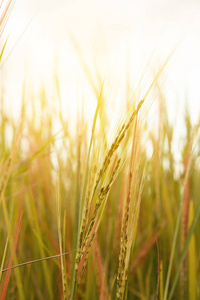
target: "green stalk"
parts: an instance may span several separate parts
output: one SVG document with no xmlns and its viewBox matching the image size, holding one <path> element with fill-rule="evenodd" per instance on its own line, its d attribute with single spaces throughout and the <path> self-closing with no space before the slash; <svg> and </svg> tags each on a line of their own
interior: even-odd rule
<svg viewBox="0 0 200 300">
<path fill-rule="evenodd" d="M 197 208 L 196 213 L 190 228 L 188 233 L 187 236 L 184 246 L 183 251 L 182 251 L 178 266 L 175 278 L 173 282 L 173 283 L 168 299 L 169 300 L 172 298 L 179 276 L 182 264 L 187 253 L 190 242 L 191 239 L 196 226 L 197 221 L 199 217 L 200 211 L 200 203 Z"/>
<path fill-rule="evenodd" d="M 186 185 L 188 179 L 191 162 L 191 156 L 190 156 L 188 164 L 188 166 L 184 181 L 184 185 L 183 192 L 181 196 L 180 204 L 179 208 L 178 217 L 177 219 L 175 231 L 173 240 L 172 247 L 169 264 L 167 275 L 166 283 L 165 285 L 164 296 L 163 300 L 167 300 L 168 291 L 170 276 L 171 274 L 172 264 L 174 256 L 175 250 L 178 234 L 181 218 L 182 211 L 182 207 L 184 196 Z"/>
<path fill-rule="evenodd" d="M 85 197 L 87 182 L 89 170 L 89 164 L 90 156 L 94 134 L 95 129 L 96 125 L 97 118 L 100 106 L 103 89 L 103 83 L 102 85 L 95 113 L 93 121 L 92 131 L 90 141 L 87 159 L 86 168 L 86 173 L 85 173 L 83 189 L 80 204 L 79 214 L 78 223 L 78 231 L 76 244 L 76 248 L 75 259 L 77 254 L 78 248 L 79 236 L 81 223 L 81 219 L 84 201 Z M 71 300 L 75 299 L 76 295 L 76 275 L 75 264 L 74 262 L 74 267 L 72 281 L 71 296 L 70 298 Z"/>
</svg>

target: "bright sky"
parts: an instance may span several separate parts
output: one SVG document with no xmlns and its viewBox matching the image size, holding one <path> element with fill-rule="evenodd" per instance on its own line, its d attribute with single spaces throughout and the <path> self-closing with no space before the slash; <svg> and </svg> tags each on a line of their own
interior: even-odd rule
<svg viewBox="0 0 200 300">
<path fill-rule="evenodd" d="M 130 84 L 134 81 L 155 48 L 155 64 L 163 60 L 183 34 L 185 32 L 183 39 L 166 70 L 166 83 L 163 88 L 167 99 L 167 103 L 172 121 L 176 118 L 177 113 L 184 110 L 184 102 L 187 96 L 193 120 L 196 121 L 200 112 L 200 95 L 199 91 L 200 73 L 200 1 L 196 0 L 144 0 L 136 1 L 103 0 L 99 1 L 85 0 L 37 0 L 16 0 L 16 4 L 11 16 L 5 37 L 9 31 L 9 40 L 7 50 L 8 54 L 28 24 L 29 25 L 2 69 L 4 75 L 3 79 L 9 87 L 10 95 L 16 102 L 20 97 L 22 82 L 26 75 L 37 83 L 42 82 L 51 87 L 52 73 L 56 68 L 59 75 L 64 108 L 76 112 L 76 104 L 81 92 L 88 93 L 93 98 L 90 88 L 85 83 L 83 69 L 69 37 L 70 33 L 74 35 L 80 47 L 81 52 L 91 71 L 93 79 L 97 82 L 95 63 L 103 79 L 114 81 L 118 87 L 123 84 L 123 79 L 127 73 L 127 61 L 129 65 Z M 180 122 L 177 126 L 182 126 Z M 29 23 L 34 15 L 33 20 Z"/>
</svg>

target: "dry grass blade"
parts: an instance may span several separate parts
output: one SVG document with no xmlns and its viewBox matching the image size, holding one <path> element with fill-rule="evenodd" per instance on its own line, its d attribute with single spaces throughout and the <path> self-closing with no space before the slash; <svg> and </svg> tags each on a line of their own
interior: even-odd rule
<svg viewBox="0 0 200 300">
<path fill-rule="evenodd" d="M 14 6 L 15 2 L 15 0 L 11 0 L 7 1 L 3 0 L 0 7 L 0 38 L 4 30 L 10 14 Z"/>
<path fill-rule="evenodd" d="M 24 266 L 35 263 L 40 262 L 46 260 L 57 258 L 61 258 L 59 257 L 64 256 L 72 253 L 76 251 L 76 249 L 74 250 L 60 254 L 55 255 L 51 256 L 38 259 L 30 261 L 25 262 L 14 266 L 11 266 L 2 270 L 2 272 L 6 272 L 13 269 L 23 266 Z"/>
</svg>

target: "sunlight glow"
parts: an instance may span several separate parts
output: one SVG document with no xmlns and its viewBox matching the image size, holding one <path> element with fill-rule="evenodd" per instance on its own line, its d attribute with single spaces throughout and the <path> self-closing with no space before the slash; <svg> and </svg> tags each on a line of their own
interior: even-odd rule
<svg viewBox="0 0 200 300">
<path fill-rule="evenodd" d="M 9 86 L 9 93 L 8 97 L 14 99 L 15 103 L 20 99 L 21 88 L 23 80 L 35 82 L 36 91 L 41 83 L 48 87 L 50 100 L 52 96 L 52 82 L 55 71 L 59 77 L 63 109 L 75 115 L 80 98 L 84 97 L 85 111 L 90 111 L 90 106 L 94 107 L 94 95 L 87 72 L 85 73 L 83 63 L 88 67 L 94 85 L 98 86 L 99 81 L 107 81 L 113 92 L 118 85 L 117 99 L 121 97 L 124 93 L 119 91 L 119 86 L 123 91 L 127 76 L 130 87 L 136 86 L 145 70 L 147 62 L 153 52 L 151 64 L 149 71 L 154 72 L 153 68 L 162 63 L 178 41 L 182 39 L 165 72 L 166 84 L 163 85 L 171 122 L 176 119 L 178 110 L 184 112 L 186 98 L 188 100 L 194 123 L 199 116 L 200 106 L 198 91 L 198 83 L 200 64 L 200 4 L 196 1 L 187 1 L 183 3 L 179 1 L 142 1 L 138 2 L 130 1 L 121 2 L 117 1 L 48 1 L 44 0 L 32 1 L 17 1 L 11 16 L 7 30 L 4 35 L 5 39 L 9 32 L 9 38 L 6 55 L 7 56 L 17 41 L 15 48 L 3 67 L 5 85 Z M 79 50 L 74 45 L 71 37 L 75 38 Z M 181 131 L 181 121 L 177 121 L 179 127 Z M 28 28 L 23 32 L 28 23 Z"/>
</svg>

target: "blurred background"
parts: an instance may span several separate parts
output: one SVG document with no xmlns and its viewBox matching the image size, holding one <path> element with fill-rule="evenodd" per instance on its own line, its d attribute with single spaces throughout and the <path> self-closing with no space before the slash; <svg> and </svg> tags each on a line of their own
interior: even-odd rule
<svg viewBox="0 0 200 300">
<path fill-rule="evenodd" d="M 63 109 L 68 116 L 69 111 L 76 116 L 77 110 L 77 105 L 80 99 L 84 95 L 84 104 L 87 110 L 94 106 L 95 108 L 94 94 L 86 77 L 84 63 L 90 71 L 90 76 L 94 82 L 98 80 L 97 72 L 102 80 L 110 81 L 110 85 L 114 89 L 116 84 L 119 96 L 127 78 L 130 86 L 136 83 L 144 72 L 148 61 L 151 56 L 151 73 L 155 64 L 162 64 L 170 52 L 176 47 L 175 51 L 165 71 L 165 82 L 162 87 L 162 91 L 165 95 L 170 122 L 176 121 L 176 127 L 180 134 L 182 128 L 181 117 L 184 113 L 186 101 L 193 119 L 194 124 L 199 117 L 200 107 L 199 85 L 200 77 L 200 2 L 195 0 L 189 1 L 153 1 L 94 1 L 86 0 L 82 1 L 46 0 L 31 1 L 17 0 L 4 33 L 4 39 L 9 35 L 8 42 L 1 69 L 1 80 L 6 87 L 5 89 L 8 99 L 15 103 L 20 102 L 24 79 L 37 87 L 42 82 L 47 88 L 51 97 L 52 89 L 52 80 L 56 72 L 59 79 Z"/>
</svg>

